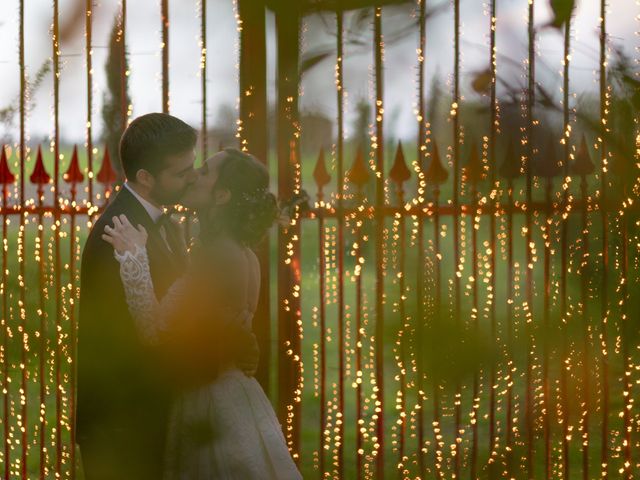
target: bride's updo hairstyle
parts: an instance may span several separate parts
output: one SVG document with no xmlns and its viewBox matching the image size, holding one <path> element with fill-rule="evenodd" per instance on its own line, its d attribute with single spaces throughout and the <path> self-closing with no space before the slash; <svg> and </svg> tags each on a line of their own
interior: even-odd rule
<svg viewBox="0 0 640 480">
<path fill-rule="evenodd" d="M 230 198 L 227 203 L 216 207 L 216 213 L 213 228 L 220 227 L 227 231 L 235 240 L 246 246 L 252 247 L 258 244 L 263 238 L 279 216 L 279 210 L 276 197 L 269 190 L 269 176 L 268 171 L 264 164 L 251 155 L 233 148 L 224 148 L 225 156 L 218 168 L 218 175 L 214 188 L 214 192 L 219 189 L 227 189 L 230 193 Z"/>
</svg>

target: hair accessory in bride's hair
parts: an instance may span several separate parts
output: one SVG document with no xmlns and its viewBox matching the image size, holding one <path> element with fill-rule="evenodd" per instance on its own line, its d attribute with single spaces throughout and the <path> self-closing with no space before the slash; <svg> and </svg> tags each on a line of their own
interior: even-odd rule
<svg viewBox="0 0 640 480">
<path fill-rule="evenodd" d="M 267 188 L 260 188 L 251 191 L 242 193 L 241 197 L 243 202 L 247 207 L 252 209 L 261 207 L 266 201 L 270 193 Z M 255 217 L 254 210 L 251 211 L 253 212 L 249 214 L 249 219 L 253 219 Z"/>
<path fill-rule="evenodd" d="M 245 192 L 242 194 L 242 198 L 247 201 L 251 201 L 262 200 L 266 195 L 269 192 L 267 188 L 259 188 L 249 192 Z"/>
<path fill-rule="evenodd" d="M 277 221 L 282 227 L 289 227 L 295 214 L 297 207 L 300 213 L 307 212 L 310 208 L 309 202 L 310 198 L 305 190 L 301 189 L 301 190 L 288 199 L 280 202 L 280 214 Z"/>
</svg>

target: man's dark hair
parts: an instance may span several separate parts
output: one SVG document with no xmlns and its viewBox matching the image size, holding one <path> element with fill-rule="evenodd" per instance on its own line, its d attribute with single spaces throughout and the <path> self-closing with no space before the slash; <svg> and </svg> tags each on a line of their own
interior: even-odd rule
<svg viewBox="0 0 640 480">
<path fill-rule="evenodd" d="M 181 120 L 168 114 L 160 113 L 150 113 L 139 117 L 132 121 L 123 134 L 119 145 L 121 162 L 125 175 L 129 180 L 134 181 L 138 170 L 143 169 L 155 175 L 165 168 L 165 158 L 170 155 L 178 154 L 194 149 L 197 138 L 197 131 Z"/>
</svg>

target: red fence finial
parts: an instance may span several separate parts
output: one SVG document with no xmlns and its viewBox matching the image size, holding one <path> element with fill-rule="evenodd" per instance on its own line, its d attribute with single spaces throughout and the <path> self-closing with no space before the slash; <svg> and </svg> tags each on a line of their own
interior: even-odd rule
<svg viewBox="0 0 640 480">
<path fill-rule="evenodd" d="M 442 184 L 447 180 L 448 176 L 448 172 L 443 166 L 440 159 L 439 150 L 435 141 L 434 140 L 433 147 L 431 157 L 431 161 L 427 170 L 425 173 L 425 178 L 427 182 L 436 185 Z"/>
<path fill-rule="evenodd" d="M 347 176 L 350 181 L 355 184 L 358 188 L 362 188 L 366 184 L 369 179 L 369 170 L 364 160 L 364 156 L 362 150 L 360 146 L 358 146 L 354 162 L 350 170 L 348 171 Z"/>
<path fill-rule="evenodd" d="M 405 157 L 403 151 L 401 142 L 398 142 L 394 163 L 392 167 L 389 172 L 389 178 L 393 181 L 399 185 L 407 181 L 411 178 L 411 173 L 408 168 L 406 164 Z"/>
<path fill-rule="evenodd" d="M 325 161 L 324 148 L 321 148 L 319 153 L 315 167 L 313 173 L 313 177 L 316 182 L 319 191 L 321 191 L 324 186 L 330 182 L 331 177 L 326 168 Z"/>
<path fill-rule="evenodd" d="M 478 151 L 477 143 L 474 141 L 472 144 L 468 162 L 466 166 L 466 171 L 468 180 L 473 184 L 478 182 L 484 179 L 485 175 L 485 170 Z"/>
<path fill-rule="evenodd" d="M 590 156 L 587 145 L 586 140 L 583 134 L 580 146 L 577 153 L 575 160 L 571 165 L 571 172 L 576 175 L 583 176 L 589 175 L 594 172 L 595 168 Z"/>
<path fill-rule="evenodd" d="M 77 145 L 74 145 L 74 148 L 71 161 L 69 166 L 66 172 L 64 173 L 63 178 L 67 183 L 73 184 L 82 182 L 84 180 L 84 176 L 79 166 L 78 153 L 77 149 Z"/>
<path fill-rule="evenodd" d="M 31 183 L 42 186 L 51 182 L 51 178 L 46 171 L 44 165 L 41 148 L 39 144 L 38 148 L 36 162 L 34 169 L 30 177 Z"/>
<path fill-rule="evenodd" d="M 96 177 L 98 182 L 104 185 L 111 185 L 117 178 L 116 174 L 111 165 L 110 155 L 108 147 L 106 147 L 101 167 Z"/>
<path fill-rule="evenodd" d="M 8 161 L 6 153 L 6 146 L 2 144 L 2 150 L 0 153 L 0 185 L 7 185 L 11 184 L 15 181 L 15 177 L 10 170 L 8 165 Z"/>
</svg>

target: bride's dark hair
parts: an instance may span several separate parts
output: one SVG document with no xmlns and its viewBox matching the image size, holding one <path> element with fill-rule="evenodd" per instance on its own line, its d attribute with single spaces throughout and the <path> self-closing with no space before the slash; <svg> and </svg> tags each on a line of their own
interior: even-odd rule
<svg viewBox="0 0 640 480">
<path fill-rule="evenodd" d="M 214 235 L 221 229 L 225 230 L 237 241 L 246 246 L 252 247 L 260 242 L 280 214 L 276 197 L 269 190 L 269 175 L 266 166 L 253 156 L 233 148 L 224 148 L 225 156 L 218 168 L 218 176 L 214 187 L 214 191 L 221 188 L 229 190 L 230 198 L 226 204 L 216 207 L 217 212 L 214 220 L 202 226 L 202 234 L 205 238 L 210 235 Z"/>
</svg>

